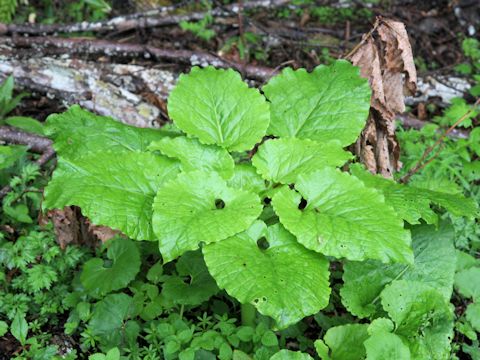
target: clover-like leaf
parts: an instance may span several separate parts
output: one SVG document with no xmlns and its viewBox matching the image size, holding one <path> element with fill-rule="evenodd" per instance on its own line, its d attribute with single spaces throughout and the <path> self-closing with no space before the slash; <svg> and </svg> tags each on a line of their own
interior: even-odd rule
<svg viewBox="0 0 480 360">
<path fill-rule="evenodd" d="M 140 128 L 123 124 L 110 117 L 96 115 L 79 107 L 78 105 L 74 105 L 65 112 L 60 114 L 53 114 L 48 117 L 45 126 L 45 134 L 54 140 L 54 148 L 59 156 L 66 159 L 75 159 L 81 154 L 85 154 L 89 152 L 107 151 L 116 153 L 127 151 L 145 151 L 151 142 L 173 134 L 163 130 Z"/>
<path fill-rule="evenodd" d="M 205 145 L 201 143 L 196 139 L 183 136 L 173 138 L 166 137 L 161 140 L 154 142 L 147 148 L 152 151 L 158 150 L 164 155 L 172 158 L 176 158 L 180 160 L 183 171 L 203 170 L 208 171 L 216 171 L 223 177 L 227 179 L 233 175 L 234 163 L 233 159 L 228 152 L 224 149 L 215 145 Z"/>
<path fill-rule="evenodd" d="M 322 340 L 315 341 L 315 347 L 319 356 L 323 360 L 364 360 L 366 352 L 363 343 L 369 336 L 367 331 L 368 327 L 368 324 L 348 324 L 346 325 L 336 326 L 329 329 Z"/>
<path fill-rule="evenodd" d="M 327 168 L 305 175 L 300 175 L 295 185 L 296 191 L 284 188 L 277 192 L 272 201 L 274 209 L 286 229 L 296 236 L 299 242 L 308 248 L 327 255 L 339 258 L 344 257 L 350 260 L 362 261 L 368 259 L 377 259 L 385 263 L 394 262 L 411 263 L 413 259 L 413 253 L 410 244 L 410 233 L 403 228 L 403 222 L 390 206 L 386 205 L 382 196 L 374 190 L 366 187 L 361 181 L 354 177 L 332 168 Z"/>
<path fill-rule="evenodd" d="M 401 337 L 409 346 L 412 359 L 448 359 L 450 352 L 450 342 L 453 336 L 453 312 L 449 304 L 438 291 L 425 284 L 415 281 L 398 280 L 393 282 L 385 288 L 381 295 L 382 305 L 396 325 L 395 334 Z"/>
<path fill-rule="evenodd" d="M 98 258 L 91 259 L 85 263 L 80 278 L 83 286 L 92 294 L 97 296 L 106 294 L 110 292 L 124 288 L 133 280 L 140 269 L 140 253 L 135 243 L 128 239 L 117 237 L 108 243 L 107 257 L 111 262 L 108 267 L 105 267 L 105 260 Z"/>
<path fill-rule="evenodd" d="M 367 80 L 361 77 L 358 68 L 343 60 L 339 60 L 330 66 L 319 65 L 309 74 L 305 69 L 293 70 L 289 68 L 283 70 L 281 74 L 273 77 L 263 89 L 266 96 L 271 102 L 271 122 L 267 133 L 282 137 L 292 137 L 303 138 L 325 142 L 335 139 L 339 140 L 342 146 L 347 146 L 355 141 L 364 127 L 369 112 L 371 91 Z"/>
<path fill-rule="evenodd" d="M 71 205 L 81 206 L 82 211 L 94 224 L 107 226 L 121 231 L 130 237 L 139 240 L 155 240 L 151 224 L 153 198 L 162 183 L 179 173 L 178 161 L 148 153 L 126 152 L 121 154 L 111 153 L 90 153 L 71 161 L 64 159 L 60 160 L 52 178 L 45 190 L 45 199 L 43 205 L 46 209 L 61 208 Z"/>
<path fill-rule="evenodd" d="M 231 188 L 217 173 L 211 172 L 194 171 L 180 174 L 177 178 L 169 182 L 159 189 L 153 205 L 153 220 L 154 230 L 159 239 L 160 250 L 165 262 L 170 261 L 190 250 L 195 250 L 199 248 L 199 243 L 203 242 L 207 244 L 225 239 L 247 229 L 259 215 L 262 209 L 259 197 L 251 192 Z"/>
<path fill-rule="evenodd" d="M 305 248 L 296 242 L 295 238 L 279 224 L 273 225 L 263 231 L 264 223 L 256 222 L 248 231 L 230 238 L 204 247 L 203 251 L 207 267 L 219 286 L 242 303 L 252 303 L 261 314 L 271 316 L 276 320 L 278 327 L 284 328 L 299 321 L 304 317 L 313 314 L 328 305 L 330 292 L 329 281 L 328 261 L 321 255 Z"/>
<path fill-rule="evenodd" d="M 477 213 L 478 207 L 474 199 L 466 198 L 459 194 L 451 194 L 419 188 L 397 183 L 391 180 L 383 178 L 379 175 L 373 175 L 358 165 L 350 167 L 352 174 L 364 182 L 367 187 L 375 188 L 384 194 L 386 203 L 392 206 L 401 218 L 412 224 L 420 224 L 419 220 L 423 219 L 429 224 L 433 224 L 437 223 L 438 218 L 434 211 L 429 207 L 431 203 L 441 206 L 456 216 L 472 217 Z"/>
<path fill-rule="evenodd" d="M 180 75 L 177 85 L 171 93 L 168 102 L 168 109 L 169 115 L 177 126 L 183 131 L 189 135 L 197 137 L 203 144 L 216 144 L 232 151 L 242 151 L 251 149 L 265 135 L 270 119 L 269 105 L 257 89 L 249 88 L 247 84 L 241 79 L 240 74 L 231 69 L 227 70 L 217 69 L 212 67 L 202 68 L 194 67 L 189 74 Z"/>
<path fill-rule="evenodd" d="M 363 262 L 347 262 L 344 266 L 343 280 L 344 284 L 340 291 L 342 302 L 351 313 L 361 318 L 371 316 L 377 312 L 379 304 L 377 301 L 381 292 L 388 283 L 401 279 L 421 282 L 438 290 L 448 302 L 452 294 L 453 282 L 456 264 L 455 249 L 453 244 L 454 232 L 452 226 L 442 221 L 438 229 L 432 225 L 419 225 L 411 228 L 412 238 L 412 244 L 414 252 L 414 264 L 410 265 L 398 264 L 384 264 L 378 261 L 370 260 Z"/>
<path fill-rule="evenodd" d="M 307 174 L 313 172 L 326 166 L 340 166 L 353 157 L 350 153 L 342 149 L 341 145 L 338 141 L 334 140 L 328 142 L 322 143 L 306 139 L 285 138 L 283 139 L 276 139 L 267 141 L 259 147 L 258 151 L 252 159 L 252 163 L 257 169 L 264 179 L 278 183 L 287 184 L 294 183 L 300 174 Z"/>
<path fill-rule="evenodd" d="M 178 304 L 185 305 L 198 305 L 205 301 L 218 292 L 218 288 L 215 281 L 209 273 L 202 254 L 199 250 L 194 252 L 188 252 L 182 255 L 176 264 L 176 268 L 178 275 L 169 277 L 163 284 L 162 293 L 166 298 Z"/>
</svg>

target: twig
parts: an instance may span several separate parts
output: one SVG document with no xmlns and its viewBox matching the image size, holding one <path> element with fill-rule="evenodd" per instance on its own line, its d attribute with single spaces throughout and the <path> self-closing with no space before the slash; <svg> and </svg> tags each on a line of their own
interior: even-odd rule
<svg viewBox="0 0 480 360">
<path fill-rule="evenodd" d="M 0 126 L 0 140 L 7 143 L 12 144 L 26 145 L 30 150 L 34 152 L 43 154 L 52 149 L 52 142 L 50 139 L 37 135 L 25 132 L 14 128 L 9 126 Z"/>
<path fill-rule="evenodd" d="M 399 181 L 402 183 L 407 183 L 411 177 L 420 170 L 422 169 L 429 163 L 438 155 L 440 151 L 438 151 L 434 154 L 433 159 L 430 159 L 426 164 L 425 161 L 435 148 L 439 146 L 451 132 L 471 114 L 480 103 L 480 98 L 478 98 L 471 108 L 462 116 L 449 128 L 446 131 L 433 145 L 427 148 L 420 159 L 414 167 L 408 171 L 408 173 L 402 177 Z"/>
<path fill-rule="evenodd" d="M 55 156 L 55 152 L 52 146 L 52 142 L 50 139 L 26 132 L 7 126 L 0 126 L 0 141 L 12 144 L 26 145 L 33 152 L 42 154 L 35 162 L 39 167 L 43 166 Z M 11 186 L 7 185 L 0 190 L 0 200 L 2 199 L 12 190 Z"/>
<path fill-rule="evenodd" d="M 118 56 L 151 57 L 157 60 L 165 60 L 176 63 L 181 63 L 191 65 L 199 65 L 203 66 L 210 65 L 223 68 L 228 68 L 232 67 L 239 71 L 245 68 L 245 76 L 251 79 L 264 80 L 268 79 L 276 73 L 273 69 L 261 66 L 249 65 L 244 66 L 240 63 L 226 60 L 212 54 L 204 52 L 198 52 L 187 50 L 181 50 L 163 49 L 151 46 L 135 44 L 121 43 L 103 40 L 94 40 L 79 38 L 34 37 L 0 37 L 0 45 L 5 45 L 17 48 L 32 48 L 41 53 L 48 53 L 49 48 L 62 49 L 65 53 L 76 54 L 99 54 L 111 56 Z"/>
<path fill-rule="evenodd" d="M 116 17 L 106 21 L 94 22 L 91 23 L 85 22 L 63 25 L 65 24 L 54 24 L 50 25 L 38 24 L 32 25 L 0 24 L 0 35 L 25 34 L 36 36 L 43 36 L 48 34 L 61 33 L 94 32 L 119 31 L 120 32 L 135 29 L 141 29 L 166 26 L 174 25 L 178 24 L 182 21 L 197 21 L 202 20 L 205 16 L 207 12 L 193 12 L 182 15 L 175 15 L 165 16 L 180 7 L 178 6 L 171 6 L 161 7 L 157 9 L 131 15 Z M 243 3 L 244 9 L 279 7 L 284 5 L 288 5 L 289 1 L 285 0 L 256 0 Z M 238 4 L 231 4 L 225 7 L 228 11 L 218 8 L 212 10 L 212 16 L 217 17 L 228 16 L 231 12 L 238 13 L 239 9 Z"/>
<path fill-rule="evenodd" d="M 382 18 L 379 16 L 377 16 L 376 20 L 372 28 L 369 32 L 363 35 L 361 41 L 348 53 L 344 56 L 342 58 L 346 59 L 350 59 L 355 53 L 372 35 L 376 30 L 380 24 Z"/>
<path fill-rule="evenodd" d="M 433 123 L 421 120 L 406 114 L 401 114 L 397 116 L 397 120 L 401 123 L 404 128 L 409 129 L 413 129 L 420 130 L 425 126 Z M 447 137 L 454 138 L 465 139 L 469 138 L 469 131 L 456 128 L 449 133 Z M 441 130 L 439 128 L 439 133 Z"/>
</svg>

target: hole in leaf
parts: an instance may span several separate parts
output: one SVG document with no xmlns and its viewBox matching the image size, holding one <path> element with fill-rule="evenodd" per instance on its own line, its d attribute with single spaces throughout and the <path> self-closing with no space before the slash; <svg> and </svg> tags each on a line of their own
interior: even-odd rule
<svg viewBox="0 0 480 360">
<path fill-rule="evenodd" d="M 262 301 L 264 302 L 268 300 L 267 299 L 264 295 L 264 297 L 262 297 Z"/>
<path fill-rule="evenodd" d="M 261 250 L 265 250 L 269 248 L 269 244 L 266 238 L 265 237 L 261 237 L 261 238 L 257 240 L 257 245 Z"/>
<path fill-rule="evenodd" d="M 247 266 L 246 263 L 241 264 L 245 267 Z"/>
<path fill-rule="evenodd" d="M 183 283 L 189 285 L 190 285 L 192 281 L 192 277 L 189 275 L 185 276 L 182 279 Z"/>
<path fill-rule="evenodd" d="M 302 197 L 302 198 L 298 206 L 299 211 L 300 210 L 304 210 L 307 205 L 307 200 Z"/>
<path fill-rule="evenodd" d="M 256 304 L 258 304 L 259 300 L 258 298 L 257 298 L 252 301 Z"/>
<path fill-rule="evenodd" d="M 225 202 L 221 199 L 215 199 L 215 205 L 216 209 L 223 209 L 225 206 Z"/>
<path fill-rule="evenodd" d="M 263 200 L 264 204 L 267 205 L 271 203 L 271 198 L 267 197 L 266 196 Z"/>
</svg>

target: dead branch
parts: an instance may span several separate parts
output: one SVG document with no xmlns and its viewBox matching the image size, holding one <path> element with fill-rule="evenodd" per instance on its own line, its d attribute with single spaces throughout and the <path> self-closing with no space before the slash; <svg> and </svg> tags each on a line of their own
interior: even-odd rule
<svg viewBox="0 0 480 360">
<path fill-rule="evenodd" d="M 175 25 L 183 21 L 198 21 L 204 18 L 208 14 L 205 12 L 192 12 L 187 14 L 177 15 L 167 15 L 178 8 L 174 6 L 166 6 L 151 11 L 124 16 L 115 17 L 110 20 L 90 23 L 85 22 L 63 25 L 65 24 L 54 24 L 50 25 L 38 24 L 32 25 L 0 24 L 0 35 L 26 34 L 35 36 L 59 33 L 94 32 L 119 31 L 120 32 L 135 29 L 141 29 L 166 26 Z M 243 3 L 243 9 L 268 8 L 279 7 L 290 3 L 286 0 L 256 0 Z M 229 16 L 230 14 L 239 12 L 239 4 L 231 4 L 227 6 L 213 9 L 210 13 L 215 17 Z"/>
<path fill-rule="evenodd" d="M 408 115 L 404 114 L 397 115 L 397 120 L 399 120 L 403 127 L 407 129 L 413 129 L 420 130 L 425 126 L 433 123 L 426 121 L 424 121 Z M 469 139 L 469 131 L 456 128 L 447 135 L 451 138 L 464 139 Z"/>
<path fill-rule="evenodd" d="M 25 132 L 15 128 L 8 126 L 0 126 L 0 141 L 10 144 L 22 145 L 26 145 L 32 151 L 36 153 L 44 153 L 52 149 L 52 142 L 50 139 L 37 135 Z"/>
<path fill-rule="evenodd" d="M 233 68 L 239 71 L 245 70 L 245 75 L 249 78 L 263 81 L 276 74 L 273 69 L 261 66 L 249 65 L 242 66 L 243 64 L 226 60 L 206 52 L 196 52 L 188 50 L 180 50 L 162 49 L 147 45 L 118 43 L 112 41 L 75 38 L 39 37 L 32 38 L 28 37 L 0 37 L 0 45 L 9 46 L 13 48 L 30 48 L 34 49 L 39 53 L 48 53 L 50 48 L 63 50 L 67 54 L 98 54 L 111 56 L 136 57 L 152 58 L 156 60 L 162 60 L 177 63 L 185 64 L 193 66 L 197 65 L 204 66 L 210 65 L 222 68 Z"/>
</svg>

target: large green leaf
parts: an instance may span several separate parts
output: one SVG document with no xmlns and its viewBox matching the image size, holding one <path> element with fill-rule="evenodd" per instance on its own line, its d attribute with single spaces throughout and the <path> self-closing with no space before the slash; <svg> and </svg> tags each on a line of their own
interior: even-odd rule
<svg viewBox="0 0 480 360">
<path fill-rule="evenodd" d="M 168 277 L 164 283 L 162 289 L 162 295 L 175 303 L 183 305 L 198 305 L 205 301 L 218 292 L 218 288 L 214 280 L 209 273 L 202 255 L 200 251 L 184 253 L 176 263 L 177 276 Z"/>
<path fill-rule="evenodd" d="M 81 108 L 76 104 L 63 113 L 50 115 L 47 120 L 45 126 L 45 134 L 54 140 L 54 148 L 59 156 L 63 158 L 74 159 L 78 158 L 80 154 L 84 154 L 89 152 L 106 151 L 112 152 L 137 151 L 144 151 L 151 142 L 170 135 L 167 131 L 139 128 L 123 124 L 109 117 L 96 115 Z"/>
<path fill-rule="evenodd" d="M 352 158 L 351 154 L 343 150 L 340 143 L 335 140 L 323 143 L 321 143 L 306 139 L 285 138 L 283 139 L 276 139 L 267 141 L 259 147 L 258 151 L 252 159 L 252 162 L 264 179 L 279 183 L 287 184 L 294 183 L 300 174 L 307 174 L 313 172 L 326 166 L 341 166 L 348 160 Z"/>
<path fill-rule="evenodd" d="M 443 296 L 445 301 L 449 301 L 451 297 L 456 264 L 455 249 L 453 245 L 454 232 L 452 227 L 446 223 L 442 223 L 438 229 L 432 225 L 421 225 L 412 227 L 412 244 L 414 252 L 414 264 L 410 265 L 398 264 L 383 264 L 378 261 L 371 260 L 364 262 L 347 262 L 344 266 L 344 272 L 343 277 L 344 285 L 340 291 L 342 302 L 351 313 L 359 317 L 367 317 L 375 314 L 379 305 L 379 296 L 385 285 L 395 280 L 401 279 L 422 282 L 438 290 Z"/>
<path fill-rule="evenodd" d="M 449 359 L 450 351 L 450 342 L 453 337 L 453 312 L 448 302 L 447 303 L 439 292 L 425 284 L 415 281 L 398 280 L 393 282 L 385 288 L 381 295 L 382 305 L 396 325 L 395 331 L 409 346 L 412 359 L 438 360 Z"/>
<path fill-rule="evenodd" d="M 153 220 L 154 230 L 160 241 L 160 250 L 165 262 L 170 261 L 190 250 L 197 250 L 201 241 L 207 244 L 225 239 L 247 229 L 259 215 L 262 209 L 259 197 L 253 193 L 228 187 L 225 181 L 217 173 L 211 172 L 194 171 L 180 174 L 177 178 L 164 185 L 158 192 L 153 205 Z"/>
<path fill-rule="evenodd" d="M 52 178 L 45 190 L 44 208 L 50 209 L 73 205 L 81 207 L 83 214 L 89 217 L 94 224 L 107 226 L 121 231 L 132 238 L 140 240 L 155 240 L 151 224 L 153 198 L 161 184 L 165 181 L 176 176 L 179 171 L 177 162 L 171 159 L 147 153 L 127 152 L 122 154 L 110 153 L 91 153 L 71 161 L 64 159 L 60 160 Z"/>
<path fill-rule="evenodd" d="M 180 75 L 177 85 L 171 93 L 168 100 L 168 109 L 169 115 L 177 126 L 187 134 L 198 138 L 204 144 L 216 144 L 232 151 L 242 151 L 251 149 L 265 135 L 270 119 L 269 105 L 257 89 L 249 88 L 247 84 L 243 81 L 238 73 L 230 69 L 224 70 L 209 67 L 202 69 L 194 66 L 189 74 Z"/>
<path fill-rule="evenodd" d="M 309 74 L 305 69 L 293 70 L 289 68 L 283 70 L 281 74 L 271 79 L 263 89 L 266 96 L 271 102 L 271 121 L 268 133 L 276 136 L 304 138 L 326 142 L 332 139 L 338 139 L 342 146 L 347 146 L 355 141 L 364 127 L 369 112 L 371 91 L 367 80 L 360 77 L 360 73 L 358 68 L 343 60 L 339 60 L 330 66 L 319 65 Z"/>
<path fill-rule="evenodd" d="M 316 313 L 328 304 L 330 292 L 329 281 L 328 261 L 321 255 L 306 249 L 296 242 L 295 238 L 279 224 L 271 226 L 265 230 L 265 225 L 257 221 L 248 231 L 217 243 L 211 244 L 203 248 L 206 263 L 209 270 L 219 286 L 242 303 L 252 303 L 261 314 L 273 317 L 281 329 L 295 323 L 304 317 Z"/>
<path fill-rule="evenodd" d="M 461 216 L 472 217 L 477 214 L 478 207 L 474 199 L 466 198 L 458 194 L 451 194 L 413 187 L 397 183 L 391 180 L 382 177 L 378 175 L 373 175 L 358 165 L 351 167 L 351 173 L 364 182 L 367 187 L 375 188 L 383 193 L 385 197 L 385 201 L 395 209 L 399 216 L 411 224 L 418 224 L 420 219 L 424 219 L 427 223 L 432 224 L 437 222 L 437 216 L 430 207 L 431 203 L 441 206 L 456 216 Z"/>
<path fill-rule="evenodd" d="M 319 356 L 323 360 L 361 360 L 365 359 L 366 352 L 363 343 L 369 336 L 367 331 L 368 327 L 368 324 L 348 324 L 330 328 L 326 333 L 323 339 L 315 341 L 315 347 Z"/>
<path fill-rule="evenodd" d="M 112 263 L 107 267 L 104 266 L 104 259 L 96 258 L 91 259 L 84 264 L 83 270 L 81 276 L 81 281 L 83 286 L 94 295 L 104 295 L 110 292 L 121 289 L 127 286 L 129 282 L 133 280 L 140 269 L 140 253 L 135 243 L 128 239 L 117 237 L 112 240 L 108 245 L 107 257 Z"/>
<path fill-rule="evenodd" d="M 360 261 L 368 259 L 377 259 L 385 263 L 392 262 L 412 263 L 413 259 L 413 253 L 410 247 L 410 233 L 403 229 L 403 223 L 391 207 L 387 206 L 383 200 L 383 196 L 372 189 L 366 188 L 362 182 L 356 178 L 332 168 L 326 168 L 307 175 L 300 175 L 295 186 L 296 191 L 286 188 L 282 189 L 273 197 L 272 204 L 283 225 L 306 247 L 326 255 Z"/>
<path fill-rule="evenodd" d="M 180 159 L 183 171 L 203 170 L 208 171 L 216 171 L 223 177 L 227 179 L 233 175 L 234 165 L 233 159 L 228 152 L 224 149 L 215 145 L 207 145 L 201 144 L 197 139 L 180 136 L 175 138 L 170 138 L 166 137 L 161 140 L 153 142 L 148 148 L 151 151 L 157 150 L 168 157 Z"/>
<path fill-rule="evenodd" d="M 110 294 L 100 301 L 96 303 L 89 324 L 94 334 L 100 335 L 103 334 L 107 334 L 113 331 L 119 331 L 126 319 L 133 314 L 134 308 L 133 303 L 133 299 L 129 296 L 120 292 L 119 294 Z"/>
<path fill-rule="evenodd" d="M 109 349 L 120 344 L 123 344 L 131 346 L 135 341 L 140 329 L 138 323 L 133 320 L 127 320 L 133 316 L 135 308 L 133 298 L 123 293 L 117 294 L 109 294 L 102 300 L 95 304 L 91 319 L 88 324 L 88 328 L 92 334 L 98 339 L 102 348 Z"/>
</svg>

